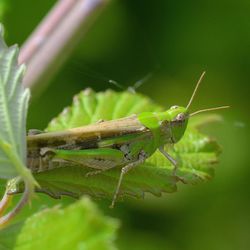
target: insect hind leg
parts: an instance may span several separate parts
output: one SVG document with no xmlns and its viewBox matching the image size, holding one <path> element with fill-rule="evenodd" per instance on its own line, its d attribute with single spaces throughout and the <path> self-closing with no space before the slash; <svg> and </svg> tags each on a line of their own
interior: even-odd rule
<svg viewBox="0 0 250 250">
<path fill-rule="evenodd" d="M 100 174 L 104 172 L 113 168 L 113 166 L 109 167 L 106 168 L 93 171 L 90 171 L 85 174 L 86 177 L 88 177 Z"/>
</svg>

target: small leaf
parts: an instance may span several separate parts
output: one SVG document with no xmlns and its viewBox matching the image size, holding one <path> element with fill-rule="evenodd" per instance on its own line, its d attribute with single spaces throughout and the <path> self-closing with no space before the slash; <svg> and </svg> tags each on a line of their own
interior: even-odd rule
<svg viewBox="0 0 250 250">
<path fill-rule="evenodd" d="M 5 229 L 0 232 L 0 246 L 6 249 L 23 250 L 43 249 L 64 250 L 72 249 L 79 250 L 112 250 L 116 249 L 114 244 L 115 234 L 118 227 L 118 220 L 104 216 L 96 206 L 87 198 L 82 198 L 82 199 L 72 204 L 65 208 L 56 207 L 43 210 L 31 216 L 22 224 L 13 225 Z M 12 235 L 12 242 L 5 239 L 11 232 Z M 13 241 L 13 237 L 17 237 L 15 241 Z"/>
<path fill-rule="evenodd" d="M 92 123 L 102 119 L 106 120 L 118 118 L 145 111 L 159 111 L 163 109 L 148 98 L 139 94 L 133 94 L 129 92 L 117 92 L 109 90 L 104 92 L 96 93 L 92 90 L 88 89 L 75 96 L 72 106 L 66 109 L 48 125 L 47 131 L 53 131 L 67 129 Z M 36 191 L 45 193 L 53 197 L 58 198 L 62 195 L 69 195 L 75 197 L 79 197 L 83 194 L 87 194 L 97 198 L 112 198 L 117 184 L 121 169 L 118 167 L 94 176 L 86 177 L 86 175 L 91 169 L 80 166 L 66 166 L 64 167 L 34 174 L 41 187 Z M 219 117 L 209 116 L 204 117 L 201 119 L 196 117 L 188 128 L 184 136 L 174 148 L 167 149 L 170 154 L 177 159 L 180 164 L 177 173 L 183 182 L 193 184 L 210 179 L 214 173 L 214 165 L 218 160 L 218 156 L 220 149 L 216 141 L 201 133 L 195 127 L 200 126 L 208 121 L 217 120 Z M 145 192 L 149 192 L 155 195 L 160 196 L 162 192 L 174 192 L 177 188 L 176 186 L 177 180 L 173 173 L 173 166 L 158 150 L 154 155 L 147 159 L 145 163 L 130 171 L 125 177 L 122 184 L 119 198 L 126 196 L 143 197 Z M 19 186 L 11 192 L 18 192 L 22 191 L 22 186 Z"/>
<path fill-rule="evenodd" d="M 29 89 L 25 88 L 21 85 L 25 67 L 24 65 L 18 66 L 17 58 L 18 54 L 18 50 L 17 46 L 7 47 L 3 39 L 3 31 L 1 26 L 0 28 L 0 121 L 1 125 L 0 130 L 0 178 L 11 178 L 16 176 L 21 173 L 18 164 L 13 163 L 16 161 L 24 165 L 26 162 L 26 120 L 28 105 L 30 94 Z"/>
<path fill-rule="evenodd" d="M 26 146 L 26 120 L 28 105 L 30 94 L 29 89 L 22 87 L 22 80 L 24 72 L 24 65 L 18 65 L 18 50 L 17 46 L 8 47 L 5 43 L 3 37 L 3 29 L 0 24 L 0 125 L 1 123 L 0 132 L 0 179 L 8 179 L 18 177 L 24 181 L 26 185 L 26 191 L 17 207 L 6 215 L 0 218 L 0 226 L 5 225 L 27 201 L 30 196 L 33 192 L 36 181 L 33 177 L 30 171 L 26 166 L 27 151 Z M 6 203 L 5 198 L 1 202 Z"/>
</svg>

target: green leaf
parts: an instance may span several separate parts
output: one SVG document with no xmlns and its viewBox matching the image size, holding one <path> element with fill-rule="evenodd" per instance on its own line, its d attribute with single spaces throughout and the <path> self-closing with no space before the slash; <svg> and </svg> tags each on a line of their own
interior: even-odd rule
<svg viewBox="0 0 250 250">
<path fill-rule="evenodd" d="M 22 224 L 13 225 L 0 232 L 0 245 L 1 249 L 28 250 L 38 249 L 55 250 L 66 250 L 70 249 L 81 250 L 111 250 L 116 249 L 114 245 L 115 233 L 118 227 L 118 220 L 104 216 L 97 208 L 94 203 L 87 198 L 82 198 L 82 199 L 65 208 L 56 207 L 48 209 L 45 209 L 31 216 Z M 12 242 L 7 240 L 8 238 L 8 234 L 12 234 L 12 240 Z M 16 241 L 13 240 L 14 236 L 16 236 Z"/>
<path fill-rule="evenodd" d="M 18 181 L 23 180 L 25 184 L 25 192 L 17 206 L 8 213 L 0 218 L 0 228 L 7 224 L 13 216 L 17 213 L 28 200 L 33 193 L 36 182 L 30 171 L 26 166 L 27 151 L 26 140 L 26 120 L 28 105 L 30 94 L 29 89 L 25 89 L 22 85 L 22 80 L 24 72 L 24 65 L 18 65 L 18 50 L 17 46 L 8 47 L 5 43 L 3 37 L 3 28 L 0 23 L 0 125 L 1 123 L 0 132 L 0 179 L 10 179 L 16 177 Z M 1 206 L 6 207 L 11 197 L 3 198 L 1 201 Z"/>
<path fill-rule="evenodd" d="M 0 234 L 0 249 L 3 250 L 9 250 L 14 248 L 15 243 L 15 239 L 19 233 L 23 225 L 22 221 L 21 223 L 18 223 L 11 225 L 4 229 L 1 229 Z"/>
<path fill-rule="evenodd" d="M 30 172 L 25 166 L 26 162 L 26 120 L 28 105 L 30 94 L 29 89 L 25 88 L 21 85 L 24 72 L 24 65 L 18 65 L 17 56 L 18 58 L 18 50 L 17 46 L 8 47 L 5 43 L 3 37 L 3 29 L 0 25 L 0 121 L 1 125 L 0 130 L 0 178 L 8 179 L 19 175 L 25 179 L 29 179 L 30 185 L 34 180 Z"/>
<path fill-rule="evenodd" d="M 87 89 L 74 98 L 72 106 L 66 109 L 56 118 L 51 121 L 46 130 L 51 131 L 62 130 L 93 123 L 101 119 L 108 120 L 127 116 L 145 111 L 157 111 L 162 110 L 162 107 L 156 104 L 147 97 L 140 94 L 133 94 L 129 92 L 117 92 L 109 90 L 104 92 L 96 93 L 93 90 Z M 99 198 L 112 198 L 120 173 L 120 168 L 115 168 L 95 176 L 85 177 L 86 173 L 91 169 L 80 166 L 70 166 L 34 174 L 40 185 L 37 191 L 46 193 L 58 199 L 62 195 L 69 195 L 76 197 L 86 194 Z M 214 165 L 218 160 L 217 158 L 220 148 L 215 140 L 199 132 L 195 126 L 200 126 L 208 121 L 216 120 L 217 116 L 201 116 L 203 119 L 195 118 L 193 122 L 195 125 L 190 125 L 181 141 L 173 147 L 167 150 L 179 161 L 180 165 L 177 173 L 183 182 L 193 184 L 210 179 L 214 173 Z M 161 153 L 157 152 L 143 164 L 134 169 L 127 174 L 124 179 L 121 187 L 120 196 L 126 196 L 143 197 L 144 192 L 149 192 L 155 195 L 160 196 L 162 192 L 175 192 L 177 180 L 173 173 L 173 167 Z M 17 190 L 13 190 L 13 192 L 21 191 L 20 185 Z"/>
<path fill-rule="evenodd" d="M 120 118 L 145 111 L 159 111 L 163 108 L 156 104 L 150 99 L 140 94 L 133 94 L 127 91 L 121 92 L 117 92 L 110 90 L 103 92 L 96 93 L 92 89 L 88 88 L 77 95 L 73 97 L 73 103 L 71 107 L 65 108 L 59 116 L 55 118 L 51 121 L 45 131 L 54 131 L 63 130 L 67 129 L 86 125 L 94 123 L 102 119 L 105 120 L 111 120 Z"/>
</svg>

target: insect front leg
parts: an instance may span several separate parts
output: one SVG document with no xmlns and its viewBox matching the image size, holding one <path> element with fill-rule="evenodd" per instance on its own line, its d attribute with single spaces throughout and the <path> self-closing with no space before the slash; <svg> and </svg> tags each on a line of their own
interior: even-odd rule
<svg viewBox="0 0 250 250">
<path fill-rule="evenodd" d="M 163 146 L 161 147 L 159 147 L 159 151 L 171 162 L 174 167 L 173 174 L 175 176 L 176 176 L 176 172 L 178 168 L 178 162 L 170 155 L 165 151 Z"/>
<path fill-rule="evenodd" d="M 116 189 L 116 190 L 113 197 L 112 204 L 111 202 L 110 208 L 113 208 L 119 194 L 120 188 L 124 175 L 130 170 L 143 163 L 147 157 L 143 150 L 141 151 L 139 155 L 139 157 L 137 161 L 130 163 L 122 168 L 118 183 Z"/>
</svg>

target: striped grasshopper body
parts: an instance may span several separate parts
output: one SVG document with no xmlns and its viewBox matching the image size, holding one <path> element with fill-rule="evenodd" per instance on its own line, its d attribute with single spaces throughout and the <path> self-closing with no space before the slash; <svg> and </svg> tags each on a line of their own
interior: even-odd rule
<svg viewBox="0 0 250 250">
<path fill-rule="evenodd" d="M 87 175 L 89 176 L 94 175 L 115 167 L 121 167 L 121 173 L 113 198 L 111 207 L 113 207 L 118 196 L 123 177 L 128 171 L 144 162 L 149 157 L 158 149 L 173 165 L 173 175 L 175 175 L 177 167 L 177 162 L 164 150 L 164 146 L 177 143 L 182 137 L 186 129 L 188 123 L 189 117 L 199 112 L 210 110 L 218 109 L 223 107 L 202 110 L 189 114 L 188 110 L 199 84 L 204 73 L 199 80 L 187 107 L 173 106 L 165 112 L 145 112 L 116 120 L 106 121 L 102 121 L 95 124 L 71 129 L 63 131 L 43 133 L 31 134 L 27 136 L 28 152 L 27 158 L 28 162 L 28 167 L 34 172 L 40 172 L 59 167 L 74 165 L 79 165 L 92 169 Z"/>
</svg>

